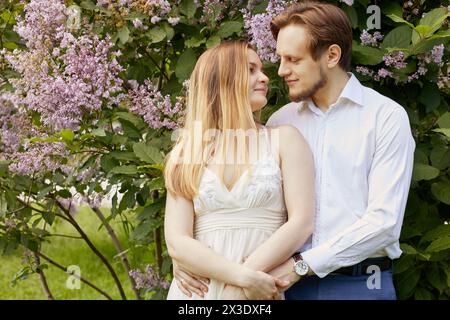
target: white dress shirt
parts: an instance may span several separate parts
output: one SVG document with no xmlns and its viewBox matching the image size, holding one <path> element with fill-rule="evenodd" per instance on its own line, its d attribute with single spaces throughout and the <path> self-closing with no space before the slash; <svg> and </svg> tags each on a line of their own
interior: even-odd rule
<svg viewBox="0 0 450 320">
<path fill-rule="evenodd" d="M 289 103 L 273 114 L 267 122 L 267 126 L 291 125 L 297 128 L 308 142 L 315 159 L 316 207 L 315 228 L 311 241 L 301 248 L 302 256 L 309 266 L 321 278 L 341 267 L 354 265 L 370 257 L 387 256 L 394 260 L 402 254 L 399 243 L 399 238 L 411 180 L 415 143 L 412 136 L 408 116 L 403 107 L 394 101 L 361 84 L 355 76 L 349 73 L 351 76 L 336 102 L 324 114 L 310 99 L 297 103 Z"/>
</svg>

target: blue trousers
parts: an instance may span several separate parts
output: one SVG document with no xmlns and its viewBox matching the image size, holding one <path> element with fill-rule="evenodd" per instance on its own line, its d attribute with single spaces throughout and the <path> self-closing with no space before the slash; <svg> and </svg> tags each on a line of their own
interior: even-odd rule
<svg viewBox="0 0 450 320">
<path fill-rule="evenodd" d="M 396 292 L 393 283 L 392 270 L 381 271 L 376 282 L 373 276 L 369 275 L 354 276 L 330 274 L 323 278 L 315 276 L 305 277 L 301 279 L 288 290 L 284 293 L 287 300 L 396 300 Z"/>
</svg>

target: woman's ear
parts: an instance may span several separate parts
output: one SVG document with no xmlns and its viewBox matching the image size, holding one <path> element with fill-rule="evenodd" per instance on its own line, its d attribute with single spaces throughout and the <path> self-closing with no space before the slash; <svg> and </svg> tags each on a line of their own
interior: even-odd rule
<svg viewBox="0 0 450 320">
<path fill-rule="evenodd" d="M 340 46 L 336 44 L 332 44 L 328 49 L 327 54 L 327 67 L 331 69 L 338 65 L 341 57 L 342 53 Z"/>
</svg>

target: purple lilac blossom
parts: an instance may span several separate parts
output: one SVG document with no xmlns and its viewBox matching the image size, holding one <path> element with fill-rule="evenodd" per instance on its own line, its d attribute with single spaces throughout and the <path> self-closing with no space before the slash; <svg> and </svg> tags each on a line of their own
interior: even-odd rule
<svg viewBox="0 0 450 320">
<path fill-rule="evenodd" d="M 373 35 L 370 34 L 367 30 L 363 30 L 360 36 L 361 43 L 364 45 L 369 46 L 377 47 L 378 46 L 380 41 L 382 41 L 384 36 L 378 31 L 375 31 Z"/>
<path fill-rule="evenodd" d="M 244 19 L 244 27 L 250 39 L 250 43 L 256 47 L 258 55 L 260 56 L 261 60 L 276 63 L 279 59 L 275 52 L 276 46 L 276 42 L 271 33 L 270 28 L 270 23 L 273 18 L 287 7 L 292 1 L 269 0 L 269 2 L 265 13 L 263 13 L 252 15 L 251 12 L 246 9 L 241 9 Z"/>
<path fill-rule="evenodd" d="M 184 107 L 181 97 L 177 97 L 177 101 L 173 105 L 169 95 L 163 96 L 149 80 L 145 80 L 144 85 L 138 85 L 135 81 L 131 81 L 130 84 L 132 88 L 128 93 L 130 111 L 143 117 L 145 122 L 152 128 L 156 129 L 164 127 L 171 129 L 175 129 L 179 127 L 182 113 Z"/>
<path fill-rule="evenodd" d="M 129 271 L 130 276 L 135 280 L 137 289 L 143 289 L 147 290 L 156 289 L 159 287 L 166 289 L 170 286 L 169 282 L 164 279 L 160 278 L 158 275 L 150 265 L 147 265 L 144 273 L 138 269 Z"/>
<path fill-rule="evenodd" d="M 404 62 L 404 57 L 405 59 L 404 53 L 401 51 L 395 51 L 397 52 L 390 53 L 383 56 L 383 60 L 386 66 L 390 66 L 396 69 L 401 69 L 406 67 L 406 62 Z"/>
</svg>

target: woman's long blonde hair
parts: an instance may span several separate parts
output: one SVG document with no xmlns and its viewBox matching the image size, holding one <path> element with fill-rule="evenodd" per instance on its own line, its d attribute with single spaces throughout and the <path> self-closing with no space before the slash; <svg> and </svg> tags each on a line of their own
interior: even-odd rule
<svg viewBox="0 0 450 320">
<path fill-rule="evenodd" d="M 236 135 L 231 139 L 225 132 L 248 131 L 257 132 L 257 127 L 251 109 L 249 94 L 249 72 L 248 55 L 249 45 L 244 42 L 233 41 L 223 43 L 207 50 L 200 56 L 190 77 L 187 101 L 187 110 L 184 128 L 171 152 L 167 156 L 164 175 L 167 190 L 176 195 L 191 199 L 197 194 L 201 175 L 212 156 L 216 156 L 215 161 L 219 161 L 219 172 L 218 176 L 225 185 L 224 172 L 227 154 L 231 151 L 231 145 L 234 149 Z M 207 131 L 212 129 L 225 134 L 213 137 L 212 141 L 205 141 L 204 137 L 208 135 Z M 242 152 L 247 155 L 248 149 L 248 142 L 239 141 L 237 153 Z M 231 180 L 230 185 L 234 183 L 245 169 L 237 167 Z"/>
</svg>

